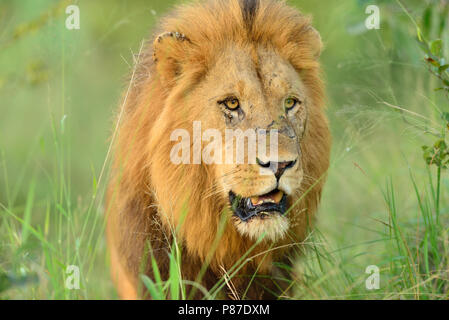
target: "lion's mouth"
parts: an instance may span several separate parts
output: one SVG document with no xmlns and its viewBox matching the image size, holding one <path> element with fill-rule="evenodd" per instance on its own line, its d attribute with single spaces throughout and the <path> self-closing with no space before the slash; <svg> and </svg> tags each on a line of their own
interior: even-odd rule
<svg viewBox="0 0 449 320">
<path fill-rule="evenodd" d="M 243 221 L 247 221 L 254 217 L 264 218 L 266 215 L 273 214 L 285 214 L 287 207 L 287 197 L 284 192 L 278 189 L 275 189 L 270 192 L 262 195 L 249 197 L 245 198 L 238 195 L 231 191 L 229 193 L 229 199 L 233 213 Z"/>
</svg>

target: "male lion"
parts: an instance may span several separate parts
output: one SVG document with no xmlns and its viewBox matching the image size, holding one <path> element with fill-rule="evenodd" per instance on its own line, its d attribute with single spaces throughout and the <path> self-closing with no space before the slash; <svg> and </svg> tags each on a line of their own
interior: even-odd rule
<svg viewBox="0 0 449 320">
<path fill-rule="evenodd" d="M 136 59 L 136 65 L 121 114 L 107 205 L 108 225 L 107 230 L 112 272 L 120 297 L 126 299 L 145 298 L 138 275 L 145 274 L 154 279 L 151 260 L 155 258 L 163 280 L 169 276 L 169 253 L 174 237 L 181 248 L 181 270 L 183 279 L 200 282 L 205 288 L 209 289 L 239 261 L 241 267 L 228 284 L 238 298 L 269 298 L 273 288 L 273 262 L 287 260 L 285 254 L 304 239 L 318 205 L 330 157 L 330 135 L 324 111 L 324 95 L 318 59 L 322 46 L 319 34 L 311 27 L 309 19 L 280 0 L 211 0 L 181 6 L 163 20 L 155 37 Z M 171 159 L 173 147 L 180 142 L 170 138 L 174 130 L 181 129 L 193 136 L 193 121 L 201 122 L 202 129 L 215 129 L 224 134 L 226 129 L 251 129 L 267 133 L 278 132 L 277 157 L 257 158 L 256 163 L 194 163 L 190 160 L 176 165 Z"/>
</svg>

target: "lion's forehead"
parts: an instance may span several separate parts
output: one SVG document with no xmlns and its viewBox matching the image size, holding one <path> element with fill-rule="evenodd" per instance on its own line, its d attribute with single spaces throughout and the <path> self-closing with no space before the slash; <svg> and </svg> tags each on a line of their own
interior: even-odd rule
<svg viewBox="0 0 449 320">
<path fill-rule="evenodd" d="M 268 100 L 278 100 L 293 92 L 302 95 L 306 93 L 304 86 L 299 75 L 290 63 L 284 59 L 272 49 L 261 47 L 252 47 L 244 48 L 230 45 L 227 49 L 220 53 L 217 58 L 214 67 L 210 69 L 209 79 L 214 79 L 213 86 L 219 91 L 230 93 L 234 92 L 243 98 L 252 99 L 254 104 Z"/>
</svg>

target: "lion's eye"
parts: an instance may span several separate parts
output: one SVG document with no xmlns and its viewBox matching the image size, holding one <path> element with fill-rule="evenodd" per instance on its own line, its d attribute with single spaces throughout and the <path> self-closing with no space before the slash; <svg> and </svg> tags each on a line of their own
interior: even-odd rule
<svg viewBox="0 0 449 320">
<path fill-rule="evenodd" d="M 293 109 L 296 105 L 300 103 L 299 100 L 293 97 L 288 97 L 290 98 L 285 99 L 284 103 L 284 107 L 287 112 Z"/>
<path fill-rule="evenodd" d="M 239 100 L 235 98 L 233 98 L 223 101 L 224 106 L 230 110 L 235 110 L 239 108 L 240 106 Z"/>
</svg>

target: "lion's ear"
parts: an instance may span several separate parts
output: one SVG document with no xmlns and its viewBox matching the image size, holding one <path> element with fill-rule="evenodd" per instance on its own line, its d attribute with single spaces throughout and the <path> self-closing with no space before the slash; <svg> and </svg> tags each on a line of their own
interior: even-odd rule
<svg viewBox="0 0 449 320">
<path fill-rule="evenodd" d="M 308 34 L 310 35 L 311 39 L 312 52 L 315 58 L 317 59 L 320 57 L 323 47 L 323 45 L 320 34 L 316 29 L 311 26 L 308 29 Z"/>
<path fill-rule="evenodd" d="M 157 72 L 160 77 L 165 83 L 167 85 L 172 85 L 177 76 L 181 75 L 183 63 L 186 59 L 186 55 L 189 45 L 191 44 L 189 38 L 178 32 L 165 32 L 156 37 L 153 44 L 153 59 L 155 63 Z"/>
</svg>

